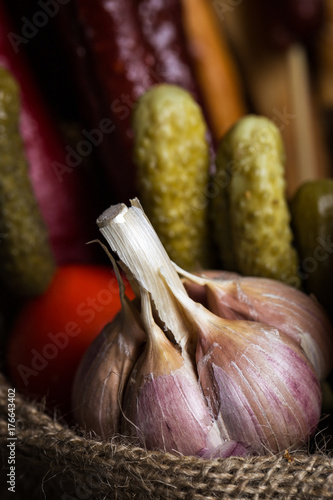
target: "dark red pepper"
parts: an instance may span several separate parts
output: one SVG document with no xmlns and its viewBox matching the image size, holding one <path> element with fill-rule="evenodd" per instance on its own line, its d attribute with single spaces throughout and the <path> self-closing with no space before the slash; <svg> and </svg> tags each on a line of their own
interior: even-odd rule
<svg viewBox="0 0 333 500">
<path fill-rule="evenodd" d="M 132 109 L 138 97 L 155 84 L 165 82 L 177 84 L 189 90 L 199 101 L 199 92 L 193 74 L 182 25 L 181 4 L 178 0 L 167 0 L 163 2 L 124 0 L 97 0 L 93 2 L 86 0 L 76 0 L 75 8 L 67 9 L 67 27 L 64 31 L 67 35 L 68 45 L 75 69 L 76 84 L 81 96 L 78 100 L 86 102 L 86 108 L 90 114 L 90 127 L 98 128 L 101 121 L 109 118 L 114 126 L 114 131 L 104 137 L 103 143 L 99 147 L 100 158 L 110 179 L 112 192 L 116 193 L 117 201 L 123 202 L 137 195 L 135 168 L 132 156 L 133 134 L 131 126 Z M 77 45 L 73 45 L 73 29 L 75 41 Z"/>
<path fill-rule="evenodd" d="M 74 25 L 75 39 L 78 45 L 73 47 L 73 38 L 69 45 L 77 72 L 75 76 L 78 90 L 81 94 L 79 101 L 85 100 L 90 117 L 89 127 L 99 128 L 101 123 L 109 119 L 113 130 L 104 136 L 103 141 L 99 147 L 100 157 L 110 181 L 112 191 L 116 197 L 116 201 L 125 201 L 137 194 L 135 174 L 132 157 L 132 140 L 131 119 L 132 109 L 136 100 L 145 90 L 158 81 L 154 68 L 155 61 L 150 51 L 145 45 L 135 11 L 135 3 L 130 0 L 97 0 L 93 2 L 86 0 L 77 0 L 74 8 L 67 10 L 67 31 L 69 40 Z M 83 75 L 88 75 L 88 82 L 83 85 L 82 80 Z"/>
<path fill-rule="evenodd" d="M 183 15 L 182 2 L 178 0 L 165 0 L 162 2 L 159 0 L 137 0 L 137 14 L 143 35 L 147 44 L 154 55 L 155 61 L 155 70 L 159 78 L 163 81 L 181 86 L 191 92 L 194 97 L 199 100 L 199 90 L 194 77 L 191 58 L 189 53 L 183 25 Z"/>
<path fill-rule="evenodd" d="M 24 47 L 18 47 L 17 40 L 23 34 L 17 33 L 4 6 L 0 3 L 0 64 L 6 67 L 16 79 L 20 87 L 22 102 L 20 127 L 29 166 L 29 172 L 32 184 L 40 209 L 49 231 L 50 241 L 57 264 L 72 262 L 87 262 L 94 259 L 95 251 L 85 243 L 95 236 L 94 224 L 95 212 L 89 212 L 89 193 L 85 185 L 84 173 L 80 168 L 81 159 L 79 155 L 75 155 L 68 145 L 64 144 L 58 130 L 47 109 L 24 57 Z"/>
<path fill-rule="evenodd" d="M 300 42 L 306 44 L 310 43 L 318 32 L 323 22 L 324 10 L 323 0 L 260 0 L 253 4 L 258 15 L 257 20 L 258 25 L 265 31 L 266 37 L 275 47 L 284 48 L 295 42 Z"/>
<path fill-rule="evenodd" d="M 63 10 L 67 9 L 74 2 L 71 0 L 1 0 L 12 21 L 13 31 L 11 35 L 13 47 L 16 52 L 23 52 L 40 90 L 52 111 L 57 116 L 72 119 L 78 114 L 74 106 L 75 100 L 75 90 L 72 80 L 68 77 L 70 70 L 61 33 L 58 29 L 58 22 Z"/>
</svg>

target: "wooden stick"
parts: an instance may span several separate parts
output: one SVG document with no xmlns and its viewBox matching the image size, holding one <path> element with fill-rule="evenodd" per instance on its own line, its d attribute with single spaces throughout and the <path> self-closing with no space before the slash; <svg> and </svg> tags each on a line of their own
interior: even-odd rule
<svg viewBox="0 0 333 500">
<path fill-rule="evenodd" d="M 288 49 L 287 54 L 287 62 L 289 81 L 291 108 L 295 118 L 292 123 L 293 128 L 295 155 L 296 161 L 294 166 L 296 175 L 296 184 L 295 189 L 300 184 L 308 180 L 312 180 L 317 178 L 319 174 L 318 167 L 318 155 L 316 151 L 314 128 L 314 119 L 312 115 L 308 68 L 305 51 L 301 46 L 295 44 Z"/>
<path fill-rule="evenodd" d="M 216 141 L 242 116 L 246 113 L 246 106 L 240 76 L 232 55 L 222 28 L 219 26 L 215 11 L 211 4 L 211 0 L 182 0 L 185 31 L 194 62 L 194 68 L 211 124 L 214 137 Z"/>
</svg>

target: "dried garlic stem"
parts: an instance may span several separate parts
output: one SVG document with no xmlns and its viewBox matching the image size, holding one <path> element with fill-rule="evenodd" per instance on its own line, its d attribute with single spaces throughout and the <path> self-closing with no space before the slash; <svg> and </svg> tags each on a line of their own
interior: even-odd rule
<svg viewBox="0 0 333 500">
<path fill-rule="evenodd" d="M 121 261 L 130 272 L 137 283 L 151 294 L 158 315 L 160 319 L 179 345 L 184 348 L 188 341 L 189 334 L 187 324 L 182 313 L 175 300 L 171 291 L 160 278 L 160 271 L 163 267 L 163 273 L 168 277 L 168 281 L 177 289 L 186 293 L 182 283 L 174 267 L 149 220 L 146 216 L 138 200 L 131 200 L 131 207 L 121 204 L 112 206 L 101 214 L 97 221 L 97 225 L 113 251 L 117 253 Z"/>
</svg>

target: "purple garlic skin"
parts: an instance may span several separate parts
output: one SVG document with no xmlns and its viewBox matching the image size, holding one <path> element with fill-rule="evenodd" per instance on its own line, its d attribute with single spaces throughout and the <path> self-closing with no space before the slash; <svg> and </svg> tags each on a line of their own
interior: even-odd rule
<svg viewBox="0 0 333 500">
<path fill-rule="evenodd" d="M 131 200 L 132 208 L 122 204 L 110 207 L 98 220 L 100 230 L 120 259 L 123 267 L 137 285 L 135 292 L 140 300 L 140 322 L 146 341 L 141 352 L 141 341 L 131 344 L 132 337 L 121 321 L 118 332 L 111 333 L 111 352 L 104 348 L 104 342 L 97 346 L 102 354 L 96 362 L 100 366 L 95 367 L 95 358 L 90 356 L 81 371 L 83 383 L 89 390 L 76 394 L 79 411 L 92 412 L 93 424 L 100 427 L 106 437 L 115 430 L 126 436 L 131 436 L 144 447 L 179 454 L 216 458 L 221 456 L 275 453 L 305 445 L 317 427 L 321 410 L 321 388 L 314 367 L 323 371 L 319 361 L 326 356 L 321 333 L 304 331 L 305 325 L 299 318 L 305 315 L 307 324 L 316 315 L 308 305 L 295 305 L 296 312 L 291 321 L 296 323 L 289 335 L 280 330 L 279 310 L 295 298 L 291 295 L 280 298 L 276 291 L 277 282 L 259 291 L 251 283 L 234 278 L 220 281 L 204 279 L 195 283 L 205 284 L 205 298 L 213 301 L 223 287 L 223 295 L 227 290 L 226 311 L 232 311 L 232 318 L 245 317 L 251 321 L 240 319 L 223 319 L 190 298 L 178 276 L 184 276 L 170 260 L 137 200 Z M 269 300 L 270 316 L 279 318 L 278 328 L 260 321 Z M 139 322 L 130 322 L 131 334 L 136 332 Z M 302 303 L 305 296 L 297 299 Z M 316 353 L 316 343 L 320 347 Z"/>
<path fill-rule="evenodd" d="M 255 453 L 246 446 L 242 443 L 237 442 L 233 441 L 226 441 L 221 445 L 217 446 L 213 451 L 205 450 L 200 454 L 201 458 L 210 459 L 210 460 L 220 458 L 228 458 L 233 456 L 242 457 L 246 457 Z"/>
<path fill-rule="evenodd" d="M 206 403 L 191 361 L 183 358 L 177 348 L 167 338 L 160 328 L 155 324 L 150 326 L 146 348 L 134 368 L 126 388 L 124 399 L 124 415 L 122 419 L 122 433 L 127 436 L 136 436 L 142 445 L 149 449 L 180 453 L 185 455 L 200 456 L 204 451 L 208 454 L 223 444 L 215 422 Z"/>
<path fill-rule="evenodd" d="M 108 439 L 120 432 L 120 419 L 122 399 L 124 387 L 134 365 L 142 352 L 142 344 L 147 338 L 132 305 L 124 299 L 122 309 L 111 323 L 107 324 L 99 335 L 88 348 L 78 368 L 74 381 L 72 395 L 72 407 L 75 420 L 87 429 L 91 430 L 104 439 Z"/>
<path fill-rule="evenodd" d="M 197 382 L 187 376 L 186 368 L 180 367 L 172 374 L 156 376 L 146 376 L 143 384 L 136 395 L 136 408 L 125 406 L 125 414 L 129 421 L 125 420 L 122 428 L 124 435 L 137 435 L 143 445 L 152 450 L 162 450 L 168 452 L 178 452 L 185 455 L 201 456 L 202 450 L 213 450 L 217 444 L 221 442 L 212 418 Z M 127 394 L 126 399 L 130 398 Z M 129 422 L 133 422 L 134 426 Z"/>
<path fill-rule="evenodd" d="M 225 272 L 219 277 L 218 272 L 212 271 L 206 271 L 200 274 L 209 278 L 205 286 L 201 286 L 186 279 L 184 285 L 190 297 L 204 304 L 212 312 L 222 318 L 231 319 L 241 319 L 266 323 L 282 331 L 301 346 L 313 366 L 320 380 L 324 380 L 333 368 L 333 333 L 330 321 L 323 307 L 312 297 L 294 288 L 276 280 L 264 278 L 237 276 L 234 272 L 230 279 Z"/>
<path fill-rule="evenodd" d="M 319 382 L 310 363 L 303 354 L 300 348 L 275 329 L 265 324 L 234 320 L 230 321 L 223 320 L 219 327 L 220 333 L 216 332 L 216 324 L 212 329 L 206 324 L 205 333 L 199 336 L 196 358 L 200 384 L 219 426 L 222 439 L 246 444 L 256 453 L 261 454 L 274 453 L 304 445 L 315 430 L 319 422 L 321 407 L 321 391 Z"/>
<path fill-rule="evenodd" d="M 185 288 L 192 300 L 201 304 L 208 308 L 207 295 L 207 291 L 205 286 L 196 283 L 188 279 L 182 279 Z M 237 273 L 227 271 L 215 270 L 205 270 L 194 273 L 194 276 L 202 277 L 209 280 L 217 280 L 219 281 L 235 279 L 241 276 Z"/>
</svg>

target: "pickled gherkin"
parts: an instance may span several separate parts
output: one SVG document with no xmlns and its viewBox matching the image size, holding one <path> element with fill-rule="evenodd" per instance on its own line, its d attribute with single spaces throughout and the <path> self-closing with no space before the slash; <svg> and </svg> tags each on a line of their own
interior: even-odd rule
<svg viewBox="0 0 333 500">
<path fill-rule="evenodd" d="M 19 122 L 20 104 L 19 89 L 16 82 L 10 73 L 0 66 L 0 279 L 7 290 L 15 294 L 25 296 L 32 296 L 42 293 L 48 285 L 53 275 L 55 268 L 53 257 L 48 240 L 47 230 L 39 210 L 28 175 L 28 166 L 24 154 L 23 143 L 19 131 Z"/>
<path fill-rule="evenodd" d="M 333 280 L 333 179 L 320 179 L 306 182 L 299 187 L 291 201 L 292 226 L 294 230 L 301 266 L 300 276 L 307 292 L 314 294 L 320 303 L 325 306 L 332 317 L 333 295 L 332 278 Z"/>
<path fill-rule="evenodd" d="M 145 211 L 172 260 L 185 269 L 190 270 L 208 266 L 209 258 L 208 225 L 208 205 L 205 195 L 209 178 L 209 165 L 210 161 L 209 148 L 206 138 L 206 125 L 200 107 L 186 90 L 174 85 L 161 84 L 149 89 L 139 100 L 133 114 L 134 144 L 134 158 L 137 166 L 139 197 Z"/>
<path fill-rule="evenodd" d="M 215 235 L 220 252 L 223 267 L 227 270 L 234 271 L 247 275 L 266 277 L 279 280 L 298 287 L 301 285 L 298 273 L 298 257 L 293 244 L 293 236 L 290 225 L 290 214 L 285 196 L 284 161 L 284 150 L 280 132 L 273 122 L 263 116 L 247 115 L 236 123 L 222 139 L 218 147 L 216 162 L 216 172 L 212 182 L 216 192 L 212 200 L 212 216 Z"/>
</svg>

